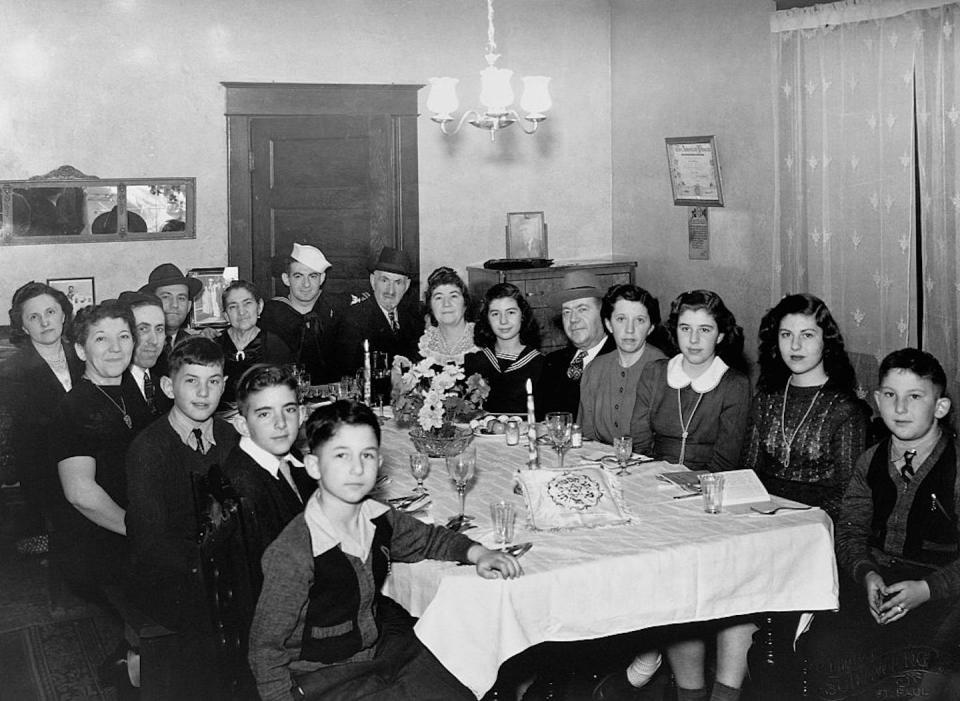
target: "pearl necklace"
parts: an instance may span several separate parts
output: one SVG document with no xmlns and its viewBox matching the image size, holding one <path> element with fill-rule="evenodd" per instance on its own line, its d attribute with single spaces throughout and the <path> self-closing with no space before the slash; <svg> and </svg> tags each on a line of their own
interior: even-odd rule
<svg viewBox="0 0 960 701">
<path fill-rule="evenodd" d="M 125 406 L 125 402 L 122 396 L 120 398 L 121 403 L 119 404 L 100 386 L 88 378 L 87 378 L 93 386 L 99 391 L 121 412 L 124 423 L 128 429 L 132 429 L 132 420 L 127 411 Z"/>
<path fill-rule="evenodd" d="M 53 357 L 47 356 L 38 349 L 36 350 L 41 357 L 54 371 L 66 368 L 67 364 L 63 346 L 58 343 L 57 350 Z"/>
<path fill-rule="evenodd" d="M 791 378 L 788 377 L 784 392 L 784 397 L 781 409 L 781 417 L 780 428 L 785 447 L 784 468 L 790 468 L 792 444 L 798 434 L 800 429 L 810 414 L 817 400 L 821 393 L 823 386 L 819 387 L 812 400 L 796 427 L 788 439 L 785 426 L 785 419 L 788 391 L 791 384 Z"/>
</svg>

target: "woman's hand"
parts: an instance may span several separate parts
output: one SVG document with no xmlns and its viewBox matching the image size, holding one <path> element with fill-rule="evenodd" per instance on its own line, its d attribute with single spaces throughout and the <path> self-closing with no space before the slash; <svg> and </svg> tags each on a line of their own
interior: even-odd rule
<svg viewBox="0 0 960 701">
<path fill-rule="evenodd" d="M 879 609 L 878 623 L 886 624 L 899 620 L 930 599 L 929 585 L 923 580 L 904 580 L 882 588 L 882 593 L 885 599 Z"/>
<path fill-rule="evenodd" d="M 501 578 L 506 579 L 516 578 L 522 574 L 522 569 L 516 557 L 500 551 L 488 549 L 480 545 L 476 545 L 468 555 L 471 561 L 475 563 L 478 576 L 489 579 Z"/>
</svg>

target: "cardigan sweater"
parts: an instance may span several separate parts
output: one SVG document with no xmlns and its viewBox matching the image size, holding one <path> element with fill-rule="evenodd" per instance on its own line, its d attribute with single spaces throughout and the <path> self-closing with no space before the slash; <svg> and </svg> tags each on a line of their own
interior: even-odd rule
<svg viewBox="0 0 960 701">
<path fill-rule="evenodd" d="M 821 507 L 836 521 L 844 491 L 851 478 L 855 462 L 865 448 L 869 416 L 863 402 L 849 394 L 827 387 L 790 387 L 784 409 L 784 393 L 759 391 L 754 397 L 741 464 L 743 468 L 755 470 L 771 493 Z M 784 435 L 793 437 L 788 450 Z M 780 425 L 783 414 L 786 426 Z"/>
<path fill-rule="evenodd" d="M 377 601 L 382 580 L 389 568 L 390 561 L 415 562 L 426 558 L 467 562 L 467 552 L 474 543 L 471 539 L 438 526 L 427 525 L 404 513 L 390 509 L 371 520 L 377 530 L 365 561 L 344 553 L 338 544 L 314 557 L 310 531 L 303 514 L 296 516 L 268 549 L 263 558 L 264 583 L 250 631 L 249 660 L 262 700 L 289 699 L 295 674 L 313 672 L 331 664 L 355 662 L 372 658 L 377 639 Z M 319 613 L 313 602 L 330 601 L 334 591 L 341 606 Z M 318 619 L 317 630 L 307 629 L 307 620 L 311 610 Z M 314 649 L 304 653 L 304 636 L 318 642 Z"/>
<path fill-rule="evenodd" d="M 924 579 L 929 585 L 931 601 L 960 595 L 960 559 L 956 559 L 960 532 L 957 516 L 960 512 L 960 472 L 957 468 L 958 447 L 953 437 L 944 434 L 933 451 L 915 471 L 913 478 L 906 483 L 890 460 L 890 439 L 882 441 L 864 452 L 857 461 L 853 476 L 845 493 L 836 530 L 835 543 L 839 565 L 859 584 L 869 571 L 900 563 L 924 562 L 931 572 Z M 936 563 L 924 553 L 925 548 L 947 562 Z"/>
<path fill-rule="evenodd" d="M 562 411 L 569 412 L 578 420 L 577 413 L 580 403 L 581 384 L 584 377 L 572 379 L 567 376 L 568 368 L 579 349 L 571 344 L 546 355 L 539 383 L 535 383 L 536 418 L 541 421 L 548 412 Z M 611 335 L 607 335 L 597 355 L 586 366 L 584 373 L 599 358 L 616 350 L 616 344 Z"/>
<path fill-rule="evenodd" d="M 737 469 L 750 408 L 750 390 L 748 378 L 733 368 L 726 369 L 716 387 L 700 394 L 689 385 L 678 390 L 670 387 L 667 382 L 668 360 L 659 360 L 647 365 L 643 370 L 638 384 L 636 404 L 632 418 L 630 435 L 634 438 L 634 451 L 672 463 L 678 463 L 683 442 L 680 415 L 687 424 L 684 465 L 691 469 L 705 469 L 712 472 Z"/>
<path fill-rule="evenodd" d="M 586 367 L 581 383 L 579 411 L 577 415 L 585 440 L 598 440 L 609 444 L 613 443 L 614 438 L 625 435 L 630 431 L 631 420 L 636 400 L 637 387 L 643 368 L 650 362 L 667 357 L 659 349 L 648 344 L 637 361 L 628 368 L 621 367 L 619 352 L 612 352 L 598 357 Z"/>
<path fill-rule="evenodd" d="M 501 414 L 522 414 L 526 412 L 527 405 L 526 382 L 529 378 L 536 385 L 542 371 L 544 357 L 536 348 L 524 347 L 516 358 L 498 357 L 492 348 L 482 348 L 478 351 L 467 355 L 464 361 L 464 373 L 469 378 L 472 374 L 477 373 L 484 377 L 490 386 L 490 393 L 484 403 L 484 409 L 492 413 Z"/>
</svg>

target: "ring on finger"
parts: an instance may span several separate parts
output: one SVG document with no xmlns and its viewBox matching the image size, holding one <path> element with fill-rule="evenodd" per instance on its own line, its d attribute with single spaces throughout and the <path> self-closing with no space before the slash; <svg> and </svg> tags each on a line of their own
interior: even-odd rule
<svg viewBox="0 0 960 701">
<path fill-rule="evenodd" d="M 897 610 L 902 614 L 906 613 L 907 609 L 906 609 L 901 605 L 897 605 Z"/>
</svg>

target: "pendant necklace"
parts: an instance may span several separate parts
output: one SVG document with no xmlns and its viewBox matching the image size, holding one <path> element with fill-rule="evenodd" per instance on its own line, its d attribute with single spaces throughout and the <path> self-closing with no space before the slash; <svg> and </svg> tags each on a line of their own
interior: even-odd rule
<svg viewBox="0 0 960 701">
<path fill-rule="evenodd" d="M 788 391 L 791 384 L 791 379 L 789 376 L 784 391 L 784 397 L 781 412 L 781 433 L 785 447 L 784 468 L 790 468 L 792 444 L 798 434 L 800 429 L 810 414 L 822 390 L 822 386 L 818 388 L 809 406 L 789 438 L 788 439 L 785 424 L 785 419 Z"/>
<path fill-rule="evenodd" d="M 682 410 L 681 393 L 681 389 L 677 387 L 678 406 L 678 410 L 680 425 L 682 432 L 681 436 L 682 438 L 681 447 L 678 460 L 679 464 L 684 464 L 686 443 L 689 433 L 689 428 L 695 413 L 705 393 L 698 393 L 698 398 L 686 422 L 684 420 Z"/>
<path fill-rule="evenodd" d="M 122 396 L 120 398 L 120 405 L 101 387 L 90 379 L 91 384 L 95 387 L 121 412 L 124 423 L 128 429 L 132 429 L 132 420 L 126 410 L 125 402 Z"/>
</svg>

